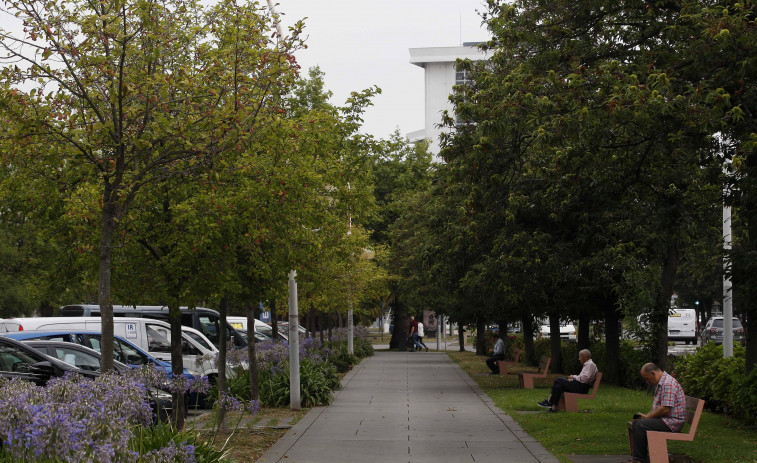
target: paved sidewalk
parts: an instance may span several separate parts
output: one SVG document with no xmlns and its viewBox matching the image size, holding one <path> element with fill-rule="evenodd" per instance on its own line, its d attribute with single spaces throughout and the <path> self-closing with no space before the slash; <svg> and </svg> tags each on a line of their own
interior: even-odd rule
<svg viewBox="0 0 757 463">
<path fill-rule="evenodd" d="M 330 406 L 314 408 L 267 452 L 257 461 L 300 463 L 313 462 L 334 463 L 362 461 L 367 462 L 431 462 L 437 463 L 484 462 L 558 462 L 556 458 L 534 439 L 523 431 L 513 419 L 498 409 L 471 379 L 443 353 L 378 352 L 373 356 L 365 359 L 342 380 L 343 386 Z"/>
</svg>

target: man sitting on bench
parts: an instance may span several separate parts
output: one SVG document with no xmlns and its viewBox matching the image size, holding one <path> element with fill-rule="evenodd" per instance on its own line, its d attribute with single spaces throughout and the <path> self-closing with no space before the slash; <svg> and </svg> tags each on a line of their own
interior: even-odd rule
<svg viewBox="0 0 757 463">
<path fill-rule="evenodd" d="M 498 333 L 492 333 L 491 336 L 494 343 L 492 354 L 493 355 L 486 360 L 487 365 L 490 369 L 492 375 L 496 375 L 500 374 L 499 367 L 497 362 L 505 359 L 505 348 L 504 341 L 500 337 Z"/>
<path fill-rule="evenodd" d="M 647 383 L 656 386 L 652 411 L 646 414 L 641 414 L 633 422 L 632 432 L 633 436 L 633 458 L 627 462 L 646 461 L 648 456 L 647 430 L 667 432 L 680 432 L 686 421 L 687 415 L 686 398 L 682 388 L 675 378 L 663 371 L 653 363 L 647 363 L 642 368 L 640 373 Z"/>
<path fill-rule="evenodd" d="M 579 351 L 579 360 L 583 366 L 579 375 L 572 375 L 567 378 L 563 377 L 559 377 L 555 380 L 549 397 L 543 401 L 537 403 L 538 405 L 545 408 L 549 408 L 548 412 L 555 413 L 558 411 L 558 405 L 563 392 L 568 392 L 584 394 L 588 393 L 596 378 L 598 370 L 596 366 L 591 359 L 591 352 L 587 349 Z"/>
</svg>

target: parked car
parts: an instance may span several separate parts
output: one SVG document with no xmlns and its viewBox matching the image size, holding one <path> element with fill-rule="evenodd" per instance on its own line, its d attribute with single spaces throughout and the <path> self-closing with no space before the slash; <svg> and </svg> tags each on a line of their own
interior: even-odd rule
<svg viewBox="0 0 757 463">
<path fill-rule="evenodd" d="M 102 357 L 100 353 L 82 345 L 69 342 L 46 340 L 28 340 L 23 343 L 49 356 L 65 362 L 80 369 L 100 373 L 102 369 L 101 363 Z M 172 398 L 170 394 L 164 391 L 152 388 L 149 392 L 150 404 L 154 414 L 154 419 L 166 422 L 171 418 L 172 406 Z M 127 371 L 132 367 L 114 360 L 114 370 L 119 373 Z"/>
<path fill-rule="evenodd" d="M 221 332 L 220 325 L 220 314 L 212 309 L 200 307 L 193 308 L 181 307 L 181 324 L 201 331 L 217 348 L 220 344 L 219 333 Z M 141 317 L 169 322 L 169 308 L 164 306 L 138 306 L 113 305 L 114 317 Z M 89 304 L 66 305 L 58 309 L 59 316 L 76 317 L 100 316 L 100 305 Z M 233 326 L 227 320 L 226 331 L 227 340 L 234 348 L 242 348 L 246 346 L 246 342 L 238 334 Z"/>
<path fill-rule="evenodd" d="M 562 340 L 566 340 L 570 342 L 577 342 L 577 336 L 576 329 L 573 323 L 567 322 L 561 322 L 560 327 L 560 336 Z M 548 319 L 543 319 L 539 321 L 540 325 L 539 337 L 550 338 L 550 325 Z"/>
<path fill-rule="evenodd" d="M 127 340 L 152 356 L 165 361 L 170 361 L 171 355 L 171 328 L 169 324 L 160 320 L 138 317 L 114 317 L 114 334 Z M 72 333 L 82 331 L 101 332 L 102 322 L 101 317 L 34 317 L 11 319 L 19 324 L 19 330 L 48 331 L 52 330 Z M 184 365 L 192 375 L 197 377 L 206 376 L 211 377 L 217 375 L 217 368 L 214 362 L 210 360 L 204 360 L 204 355 L 211 352 L 202 347 L 186 334 L 182 333 L 182 352 Z"/>
<path fill-rule="evenodd" d="M 0 335 L 0 377 L 11 379 L 18 378 L 33 382 L 38 385 L 45 385 L 52 377 L 61 377 L 67 372 L 77 373 L 92 379 L 99 377 L 99 372 L 83 370 L 40 352 L 16 340 Z"/>
<path fill-rule="evenodd" d="M 54 340 L 79 344 L 90 348 L 101 353 L 101 333 L 94 331 L 58 331 L 23 331 L 11 333 L 5 333 L 4 336 L 18 341 L 35 340 Z M 119 336 L 114 336 L 114 360 L 121 362 L 130 366 L 155 365 L 170 374 L 171 372 L 171 363 L 157 359 L 133 344 Z M 184 376 L 189 377 L 193 376 L 184 368 Z"/>
<path fill-rule="evenodd" d="M 706 324 L 700 336 L 703 345 L 708 342 L 713 342 L 716 344 L 722 344 L 724 337 L 724 317 L 720 316 L 721 317 L 712 317 Z M 733 316 L 732 320 L 733 342 L 739 342 L 744 344 L 746 340 L 745 331 L 739 319 Z"/>
</svg>

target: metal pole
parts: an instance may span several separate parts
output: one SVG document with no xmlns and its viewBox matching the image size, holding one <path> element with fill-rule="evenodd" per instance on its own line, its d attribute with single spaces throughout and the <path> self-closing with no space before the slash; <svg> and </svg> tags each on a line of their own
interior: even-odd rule
<svg viewBox="0 0 757 463">
<path fill-rule="evenodd" d="M 354 334 L 353 323 L 353 307 L 352 298 L 350 294 L 349 307 L 347 316 L 348 330 L 348 352 L 351 356 L 354 352 L 353 339 Z"/>
<path fill-rule="evenodd" d="M 732 319 L 733 315 L 732 304 L 732 282 L 728 275 L 724 273 L 723 282 L 723 328 L 724 332 L 723 345 L 723 357 L 726 358 L 733 355 L 733 334 Z M 723 231 L 724 249 L 727 253 L 731 248 L 731 208 L 728 206 L 723 206 Z M 727 270 L 727 258 L 724 261 L 724 270 Z"/>
<path fill-rule="evenodd" d="M 288 317 L 289 323 L 289 352 L 290 374 L 290 408 L 293 410 L 300 410 L 301 406 L 300 389 L 299 347 L 299 335 L 298 328 L 299 324 L 298 315 L 298 302 L 296 276 L 296 271 L 292 269 L 289 273 L 288 291 L 289 293 L 289 313 Z"/>
</svg>

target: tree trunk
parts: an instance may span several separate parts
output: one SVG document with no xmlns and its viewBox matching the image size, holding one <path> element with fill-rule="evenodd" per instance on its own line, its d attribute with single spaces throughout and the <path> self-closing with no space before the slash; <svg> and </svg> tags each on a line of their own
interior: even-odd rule
<svg viewBox="0 0 757 463">
<path fill-rule="evenodd" d="M 254 335 L 250 336 L 250 332 L 248 329 L 248 343 L 249 375 L 251 388 L 250 395 L 250 400 L 259 400 L 260 397 L 259 386 L 258 372 L 256 358 L 256 349 Z M 247 320 L 248 326 L 254 326 L 255 320 L 254 306 L 250 305 L 247 309 Z M 274 342 L 277 337 L 276 332 L 274 327 Z M 272 311 L 272 320 L 276 319 L 275 318 Z"/>
<path fill-rule="evenodd" d="M 172 375 L 179 379 L 183 374 L 184 367 L 183 362 L 181 326 L 181 309 L 178 301 L 175 301 L 169 305 L 169 318 L 171 337 L 171 357 Z M 184 424 L 186 412 L 185 403 L 185 392 L 180 390 L 172 395 L 173 422 L 176 429 L 181 430 L 184 428 Z"/>
<path fill-rule="evenodd" d="M 746 335 L 746 352 L 745 371 L 746 375 L 749 375 L 757 362 L 757 317 L 754 312 L 746 312 L 744 315 L 744 324 Z"/>
<path fill-rule="evenodd" d="M 101 351 L 103 372 L 113 371 L 114 365 L 114 331 L 113 308 L 111 298 L 112 247 L 113 236 L 115 229 L 115 204 L 103 204 L 99 256 L 98 287 L 98 303 L 101 313 L 101 328 L 102 340 Z M 109 196 L 109 188 L 106 187 L 105 197 Z"/>
<path fill-rule="evenodd" d="M 550 329 L 550 344 L 551 360 L 550 367 L 551 373 L 563 373 L 561 344 L 562 344 L 560 333 L 560 319 L 559 315 L 549 315 Z"/>
<path fill-rule="evenodd" d="M 275 297 L 271 303 L 271 309 L 270 307 L 271 316 L 272 336 L 275 343 L 278 336 L 278 323 L 276 311 L 276 302 Z M 248 334 L 249 336 L 249 331 Z"/>
<path fill-rule="evenodd" d="M 666 258 L 663 267 L 661 279 L 661 286 L 657 293 L 654 310 L 651 315 L 651 322 L 654 332 L 653 357 L 658 366 L 664 370 L 666 367 L 668 348 L 668 342 L 667 323 L 677 267 L 678 259 L 678 248 L 676 240 L 671 237 L 668 243 L 666 253 Z"/>
<path fill-rule="evenodd" d="M 524 346 L 526 355 L 526 361 L 528 365 L 534 366 L 538 364 L 535 357 L 534 334 L 534 324 L 532 314 L 526 314 L 521 321 L 522 322 Z"/>
<path fill-rule="evenodd" d="M 621 372 L 620 347 L 620 338 L 619 319 L 617 309 L 614 303 L 605 305 L 605 339 L 606 343 L 605 362 L 603 373 L 603 381 L 607 378 L 608 384 L 622 384 Z"/>
<path fill-rule="evenodd" d="M 218 384 L 219 397 L 227 392 L 226 379 L 226 353 L 227 349 L 226 324 L 226 319 L 228 311 L 228 299 L 224 296 L 221 300 L 220 306 L 219 335 L 218 371 L 217 386 Z M 217 412 L 217 421 L 219 430 L 226 430 L 227 427 L 225 422 L 226 412 L 225 407 L 219 406 Z M 250 344 L 254 344 L 254 334 L 251 340 Z"/>
<path fill-rule="evenodd" d="M 459 351 L 464 353 L 465 349 L 465 330 L 462 322 L 458 322 L 458 331 Z"/>
</svg>

